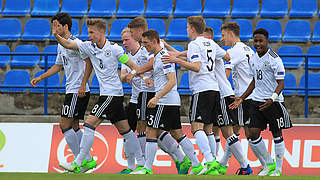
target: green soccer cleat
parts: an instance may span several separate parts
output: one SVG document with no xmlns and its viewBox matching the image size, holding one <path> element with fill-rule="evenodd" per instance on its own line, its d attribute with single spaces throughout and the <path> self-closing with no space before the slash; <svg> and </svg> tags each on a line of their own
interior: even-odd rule
<svg viewBox="0 0 320 180">
<path fill-rule="evenodd" d="M 193 166 L 189 174 L 192 175 L 199 175 L 203 174 L 206 170 L 202 165 L 200 162 L 199 165 L 194 167 Z"/>
<path fill-rule="evenodd" d="M 128 168 L 126 168 L 125 170 L 124 168 L 121 172 L 115 173 L 118 174 L 129 174 L 134 171 Z"/>
<path fill-rule="evenodd" d="M 218 169 L 219 165 L 219 163 L 215 160 L 213 160 L 213 161 L 205 163 L 206 170 L 204 174 L 205 175 L 219 175 L 219 173 L 217 169 Z"/>
<path fill-rule="evenodd" d="M 80 173 L 80 168 L 75 161 L 70 162 L 72 163 L 59 164 L 60 167 L 69 172 L 78 173 Z"/>
<path fill-rule="evenodd" d="M 84 160 L 81 165 L 80 169 L 80 173 L 84 173 L 88 171 L 97 167 L 97 162 L 92 158 L 90 161 Z"/>
<path fill-rule="evenodd" d="M 180 168 L 180 164 L 178 160 L 173 161 L 175 162 L 176 168 L 179 174 Z"/>
<path fill-rule="evenodd" d="M 281 176 L 282 172 L 279 170 L 275 170 L 268 176 Z"/>
<path fill-rule="evenodd" d="M 180 164 L 179 167 L 178 174 L 188 174 L 189 170 L 192 165 L 190 160 L 185 156 L 183 161 L 180 163 L 178 164 Z"/>
<path fill-rule="evenodd" d="M 217 171 L 218 169 L 218 171 L 221 175 L 225 175 L 227 172 L 227 166 L 223 166 L 218 162 L 219 165 Z"/>
<path fill-rule="evenodd" d="M 138 171 L 144 168 L 144 166 L 142 165 L 138 165 L 135 169 L 135 171 Z"/>
<path fill-rule="evenodd" d="M 142 168 L 141 169 L 136 171 L 136 170 L 130 173 L 131 174 L 142 174 L 147 175 L 148 174 L 153 175 L 152 169 L 148 169 L 144 167 Z"/>
<path fill-rule="evenodd" d="M 263 167 L 263 168 L 258 174 L 258 176 L 268 176 L 275 170 L 276 164 L 275 162 L 271 163 L 267 163 L 265 167 Z"/>
</svg>

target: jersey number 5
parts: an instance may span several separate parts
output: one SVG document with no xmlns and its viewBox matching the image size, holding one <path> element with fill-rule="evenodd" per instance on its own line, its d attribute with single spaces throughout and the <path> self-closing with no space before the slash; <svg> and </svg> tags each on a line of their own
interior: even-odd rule
<svg viewBox="0 0 320 180">
<path fill-rule="evenodd" d="M 211 66 L 206 65 L 208 66 L 206 66 L 209 72 L 213 70 L 214 61 L 213 60 L 211 56 L 209 56 L 209 53 L 212 53 L 212 51 L 213 50 L 209 49 L 207 51 L 207 56 L 208 62 L 211 62 Z"/>
</svg>

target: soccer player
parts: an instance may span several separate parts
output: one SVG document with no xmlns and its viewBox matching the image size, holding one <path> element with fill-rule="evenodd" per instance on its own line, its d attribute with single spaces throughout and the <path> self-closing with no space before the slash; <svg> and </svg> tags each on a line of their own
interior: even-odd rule
<svg viewBox="0 0 320 180">
<path fill-rule="evenodd" d="M 219 165 L 212 154 L 207 134 L 212 134 L 212 130 L 213 122 L 216 118 L 220 99 L 219 86 L 216 78 L 215 65 L 215 59 L 229 59 L 229 55 L 212 40 L 203 37 L 203 33 L 206 26 L 204 19 L 200 16 L 192 16 L 187 18 L 187 27 L 188 37 L 193 40 L 188 44 L 187 61 L 177 58 L 174 56 L 165 56 L 162 58 L 164 62 L 176 63 L 189 70 L 189 76 L 190 88 L 192 92 L 192 102 L 190 108 L 190 113 L 189 113 L 191 125 L 191 130 L 196 139 L 196 142 L 205 158 L 207 162 L 206 164 L 207 170 L 206 174 L 218 175 L 218 171 L 216 169 Z"/>
<path fill-rule="evenodd" d="M 191 166 L 190 160 L 185 156 L 173 137 L 166 131 L 160 130 L 161 134 L 158 139 L 158 144 L 160 148 L 171 156 L 175 163 L 179 174 L 186 174 Z M 139 133 L 139 139 L 142 148 L 146 146 L 142 144 L 146 142 L 144 134 L 146 127 L 147 105 L 148 101 L 155 96 L 155 89 L 147 87 L 146 85 L 142 83 L 141 91 L 138 98 L 138 105 L 139 119 L 137 129 Z M 139 16 L 129 22 L 128 26 L 133 37 L 137 41 L 141 41 L 143 32 L 147 31 L 148 24 L 144 18 Z M 144 73 L 151 78 L 151 73 L 153 66 L 153 58 L 144 58 L 139 62 L 137 63 L 139 67 L 137 71 L 134 73 L 131 72 L 127 77 L 127 81 L 129 78 L 129 82 L 133 78 L 135 74 L 139 74 Z M 164 48 L 163 42 L 160 42 L 160 47 Z M 147 50 L 143 49 L 144 53 Z"/>
<path fill-rule="evenodd" d="M 191 160 L 192 166 L 191 174 L 199 174 L 203 173 L 204 169 L 202 165 L 197 158 L 194 149 L 193 145 L 189 139 L 183 133 L 181 128 L 180 113 L 180 97 L 177 91 L 175 65 L 171 63 L 167 64 L 163 64 L 161 59 L 163 55 L 167 54 L 167 51 L 160 46 L 160 40 L 158 32 L 154 30 L 148 30 L 142 34 L 142 45 L 150 52 L 154 54 L 153 70 L 154 74 L 154 79 L 156 94 L 148 103 L 147 126 L 146 161 L 144 168 L 138 171 L 135 171 L 131 174 L 153 174 L 152 170 L 152 166 L 158 146 L 157 143 L 161 133 L 160 128 L 169 131 L 174 138 L 180 145 L 187 156 Z"/>
<path fill-rule="evenodd" d="M 220 127 L 224 138 L 226 139 L 226 147 L 230 149 L 228 150 L 233 153 L 236 159 L 239 163 L 241 167 L 238 173 L 240 175 L 248 175 L 252 173 L 252 169 L 248 163 L 247 159 L 244 155 L 241 145 L 237 136 L 233 132 L 232 126 L 234 123 L 234 119 L 236 118 L 236 114 L 235 110 L 230 110 L 228 107 L 233 101 L 232 97 L 234 97 L 234 93 L 230 83 L 226 77 L 226 73 L 224 69 L 224 63 L 222 59 L 216 59 L 216 64 L 215 68 L 216 74 L 216 78 L 218 81 L 220 92 L 220 106 L 218 109 L 218 115 L 216 121 L 213 122 L 213 134 L 207 134 L 212 153 L 215 157 L 217 153 L 216 150 L 220 144 L 214 145 L 218 138 L 220 142 L 219 131 L 219 127 Z M 213 31 L 211 27 L 206 27 L 203 34 L 205 38 L 212 39 L 213 37 Z M 227 162 L 221 162 L 220 160 L 219 165 L 218 172 L 222 174 L 226 174 L 227 168 Z M 215 136 L 215 138 L 212 137 Z"/>
<path fill-rule="evenodd" d="M 135 156 L 139 164 L 144 164 L 144 161 L 138 139 L 134 133 L 130 128 L 127 120 L 124 116 L 123 101 L 123 91 L 121 82 L 117 70 L 119 61 L 125 64 L 132 69 L 137 69 L 137 65 L 130 60 L 121 47 L 115 43 L 109 41 L 105 38 L 106 28 L 106 22 L 100 19 L 89 19 L 86 21 L 88 29 L 88 34 L 90 41 L 81 42 L 73 43 L 75 42 L 70 42 L 62 38 L 57 32 L 57 22 L 53 20 L 53 26 L 52 30 L 58 42 L 63 46 L 68 49 L 79 51 L 81 57 L 84 58 L 90 57 L 91 62 L 99 82 L 100 96 L 98 100 L 92 109 L 89 117 L 85 120 L 84 127 L 84 134 L 80 146 L 80 153 L 76 159 L 65 168 L 75 173 L 79 173 L 81 165 L 85 156 L 86 156 L 93 144 L 95 129 L 104 119 L 109 119 L 126 141 L 125 145 L 127 153 L 133 153 Z M 150 79 L 146 78 L 145 80 L 147 84 L 151 85 L 152 83 Z M 140 76 L 145 77 L 142 73 Z"/>
<path fill-rule="evenodd" d="M 282 171 L 282 166 L 285 149 L 284 141 L 282 135 L 282 129 L 292 128 L 292 124 L 288 113 L 283 105 L 284 99 L 282 92 L 284 85 L 285 70 L 281 58 L 272 50 L 268 48 L 269 38 L 268 32 L 264 29 L 261 28 L 254 31 L 253 35 L 254 41 L 254 46 L 257 52 L 252 56 L 249 62 L 249 73 L 252 78 L 252 80 L 248 87 L 240 97 L 236 97 L 234 102 L 229 107 L 232 109 L 238 108 L 251 93 L 252 103 L 249 104 L 249 113 L 250 121 L 248 126 L 249 130 L 249 143 L 255 148 L 257 153 L 264 159 L 266 165 L 258 175 L 263 176 L 269 175 L 272 176 L 280 176 Z M 269 129 L 272 133 L 275 145 L 276 163 L 273 162 L 260 134 L 263 130 L 267 128 L 267 124 L 269 124 Z"/>
<path fill-rule="evenodd" d="M 240 28 L 237 22 L 227 22 L 221 26 L 222 38 L 226 46 L 230 46 L 232 47 L 226 51 L 230 54 L 230 61 L 227 62 L 225 66 L 228 79 L 232 71 L 232 77 L 234 88 L 235 97 L 241 96 L 251 82 L 251 78 L 249 75 L 249 62 L 251 57 L 254 53 L 251 48 L 242 42 L 240 40 L 239 36 L 240 32 Z M 251 101 L 251 96 L 249 96 L 239 107 L 236 111 L 237 111 L 237 115 L 235 121 L 234 132 L 239 138 L 239 133 L 240 127 L 244 127 L 246 137 L 248 138 L 248 131 L 247 127 L 249 120 L 248 108 Z M 229 160 L 231 156 L 231 152 L 226 144 L 226 150 L 224 155 L 221 160 L 222 164 L 226 164 Z M 257 156 L 263 167 L 265 164 L 262 157 Z M 254 148 L 252 146 L 251 148 L 255 154 L 256 153 Z"/>
<path fill-rule="evenodd" d="M 34 86 L 42 80 L 51 76 L 59 72 L 63 67 L 66 77 L 66 93 L 64 103 L 61 112 L 60 127 L 71 150 L 75 158 L 77 157 L 80 151 L 80 144 L 83 134 L 79 127 L 79 120 L 84 118 L 90 95 L 90 91 L 87 82 L 92 70 L 90 59 L 82 59 L 77 51 L 71 51 L 58 44 L 58 53 L 55 64 L 46 72 L 31 80 L 31 84 Z M 52 17 L 51 22 L 56 21 L 57 23 L 57 33 L 63 38 L 71 42 L 79 42 L 80 40 L 71 35 L 72 19 L 68 13 L 59 13 Z M 88 152 L 82 164 L 81 172 L 87 171 L 96 167 L 97 165 L 96 161 L 91 156 Z"/>
<path fill-rule="evenodd" d="M 149 53 L 136 41 L 132 38 L 130 31 L 127 27 L 121 32 L 121 36 L 123 44 L 127 52 L 128 57 L 135 63 L 136 63 L 142 59 L 147 58 Z M 126 112 L 129 125 L 133 132 L 136 130 L 138 118 L 137 111 L 138 97 L 139 93 L 141 90 L 141 86 L 142 80 L 140 77 L 136 76 L 132 81 L 132 93 L 129 104 L 126 108 Z M 128 166 L 129 167 L 125 169 L 120 172 L 120 174 L 129 174 L 134 170 L 139 170 L 139 168 L 142 168 L 144 164 L 138 165 L 136 169 L 135 162 L 135 158 L 134 154 L 130 153 L 127 153 L 126 146 L 124 146 L 124 150 L 126 155 Z M 121 69 L 121 74 L 120 78 L 122 82 L 126 82 L 126 76 L 132 71 L 129 67 L 124 64 L 122 64 Z M 139 143 L 141 140 L 141 131 L 140 133 L 138 129 L 138 135 Z M 141 145 L 141 148 L 143 156 L 144 156 L 145 147 Z M 145 135 L 144 130 L 143 133 L 145 139 Z M 125 140 L 124 143 L 126 143 Z"/>
</svg>

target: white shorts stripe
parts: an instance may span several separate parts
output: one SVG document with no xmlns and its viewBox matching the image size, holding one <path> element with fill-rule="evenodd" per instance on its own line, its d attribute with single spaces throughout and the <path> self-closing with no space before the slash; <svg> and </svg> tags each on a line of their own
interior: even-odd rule
<svg viewBox="0 0 320 180">
<path fill-rule="evenodd" d="M 155 119 L 153 124 L 153 128 L 158 128 L 160 120 L 161 120 L 162 110 L 163 112 L 164 105 L 159 105 L 156 113 Z"/>
<path fill-rule="evenodd" d="M 189 120 L 194 121 L 195 121 L 196 115 L 197 105 L 198 101 L 199 93 L 195 94 L 193 96 L 193 102 L 192 106 L 191 119 Z"/>
<path fill-rule="evenodd" d="M 285 107 L 280 103 L 279 103 L 283 113 L 284 117 L 285 128 L 287 128 L 291 127 L 290 124 L 290 118 L 288 113 Z"/>
<path fill-rule="evenodd" d="M 223 97 L 221 100 L 220 98 L 221 108 L 221 109 L 224 121 L 224 125 L 230 124 L 229 123 L 229 118 L 227 113 L 225 100 Z"/>
<path fill-rule="evenodd" d="M 100 117 L 103 112 L 105 109 L 110 103 L 113 97 L 112 96 L 108 96 L 104 103 L 100 106 L 96 114 L 95 115 L 96 117 Z"/>
<path fill-rule="evenodd" d="M 73 117 L 74 111 L 77 103 L 78 95 L 77 93 L 74 93 L 72 97 L 71 104 L 70 105 L 70 109 L 68 115 L 69 118 Z"/>
<path fill-rule="evenodd" d="M 243 117 L 243 107 L 241 103 L 238 108 L 238 125 L 240 126 L 244 126 Z"/>
<path fill-rule="evenodd" d="M 147 99 L 147 92 L 142 92 L 142 98 L 141 109 L 141 113 L 140 111 L 141 115 L 141 120 L 146 120 L 146 111 L 147 101 L 146 103 Z"/>
</svg>

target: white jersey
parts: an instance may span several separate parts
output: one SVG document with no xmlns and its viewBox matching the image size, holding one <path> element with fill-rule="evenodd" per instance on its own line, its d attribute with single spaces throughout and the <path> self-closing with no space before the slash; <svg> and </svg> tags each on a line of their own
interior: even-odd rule
<svg viewBox="0 0 320 180">
<path fill-rule="evenodd" d="M 174 72 L 175 74 L 175 64 L 173 63 L 163 64 L 161 59 L 163 55 L 168 55 L 168 53 L 166 50 L 162 50 L 157 54 L 155 55 L 154 60 L 153 66 L 154 76 L 154 83 L 156 94 L 158 94 L 164 87 L 167 84 L 168 80 L 166 76 L 167 73 Z M 181 105 L 180 101 L 180 97 L 178 92 L 177 89 L 177 85 L 175 85 L 168 93 L 159 99 L 158 104 L 159 105 L 172 105 L 179 106 Z"/>
<path fill-rule="evenodd" d="M 278 84 L 276 80 L 284 79 L 285 75 L 285 71 L 284 66 L 282 62 L 282 60 L 275 52 L 270 49 L 269 49 L 267 53 L 262 57 L 260 58 L 256 52 L 252 57 L 250 61 L 250 75 L 255 81 L 255 87 L 252 93 L 252 99 L 256 101 L 265 102 L 265 99 L 270 98 L 274 92 Z M 283 102 L 284 98 L 281 92 L 277 99 L 274 101 Z"/>
<path fill-rule="evenodd" d="M 200 66 L 200 71 L 196 72 L 189 70 L 189 82 L 190 88 L 193 94 L 209 90 L 219 91 L 219 86 L 216 78 L 215 71 L 215 59 L 219 59 L 225 56 L 226 52 L 217 44 L 212 40 L 202 37 L 197 37 L 195 40 L 191 41 L 188 45 L 187 57 L 188 61 L 193 63 L 200 61 L 201 65 Z"/>
<path fill-rule="evenodd" d="M 145 47 L 141 46 L 139 50 L 134 57 L 136 60 L 136 64 L 140 67 L 147 63 L 153 56 L 153 54 L 148 52 Z M 153 86 L 149 88 L 146 84 L 145 81 L 142 80 L 141 83 L 141 91 L 148 92 L 153 92 L 155 91 Z M 153 80 L 152 72 L 150 71 L 148 72 L 143 73 L 152 80 Z M 130 58 L 131 60 L 131 57 Z"/>
<path fill-rule="evenodd" d="M 138 96 L 141 90 L 141 81 L 144 81 L 138 76 L 134 76 L 134 78 L 132 80 L 132 94 L 130 100 L 131 103 L 133 103 L 137 104 L 138 102 Z M 137 59 L 139 59 L 138 53 L 139 52 L 141 48 L 139 50 L 135 55 L 130 54 L 132 53 L 127 53 L 128 57 L 135 63 L 137 63 Z M 124 64 L 121 65 L 121 70 L 127 70 L 127 72 L 129 72 L 132 70 L 129 67 Z"/>
<path fill-rule="evenodd" d="M 248 62 L 251 58 L 254 53 L 252 49 L 248 46 L 245 44 L 241 42 L 237 42 L 236 44 L 226 51 L 228 52 L 230 56 L 230 61 L 224 66 L 227 68 L 232 69 L 232 77 L 234 88 L 234 92 L 236 97 L 240 97 L 245 91 L 249 85 L 252 79 L 249 75 L 249 66 Z M 250 95 L 249 97 L 246 99 L 250 99 Z"/>
<path fill-rule="evenodd" d="M 222 59 L 217 59 L 216 62 L 215 70 L 216 72 L 216 77 L 218 81 L 220 92 L 220 97 L 223 98 L 229 96 L 234 95 L 234 93 L 231 85 L 228 79 L 227 78 L 224 67 L 224 63 Z"/>
<path fill-rule="evenodd" d="M 100 92 L 100 96 L 123 96 L 123 91 L 122 84 L 119 77 L 118 70 L 118 60 L 125 55 L 124 50 L 117 44 L 106 40 L 104 47 L 101 49 L 94 44 L 90 41 L 81 42 L 77 42 L 79 51 L 82 58 L 90 57 L 92 64 L 98 79 Z"/>
<path fill-rule="evenodd" d="M 85 62 L 80 56 L 79 52 L 78 51 L 70 50 L 65 48 L 59 44 L 58 45 L 58 53 L 55 64 L 63 65 L 64 71 L 65 71 L 66 81 L 66 93 L 78 93 L 78 89 L 82 86 L 81 85 L 84 75 L 86 63 Z M 68 37 L 68 41 L 75 42 L 80 42 L 82 41 L 73 36 Z M 90 91 L 88 83 L 86 85 L 86 92 Z"/>
</svg>

